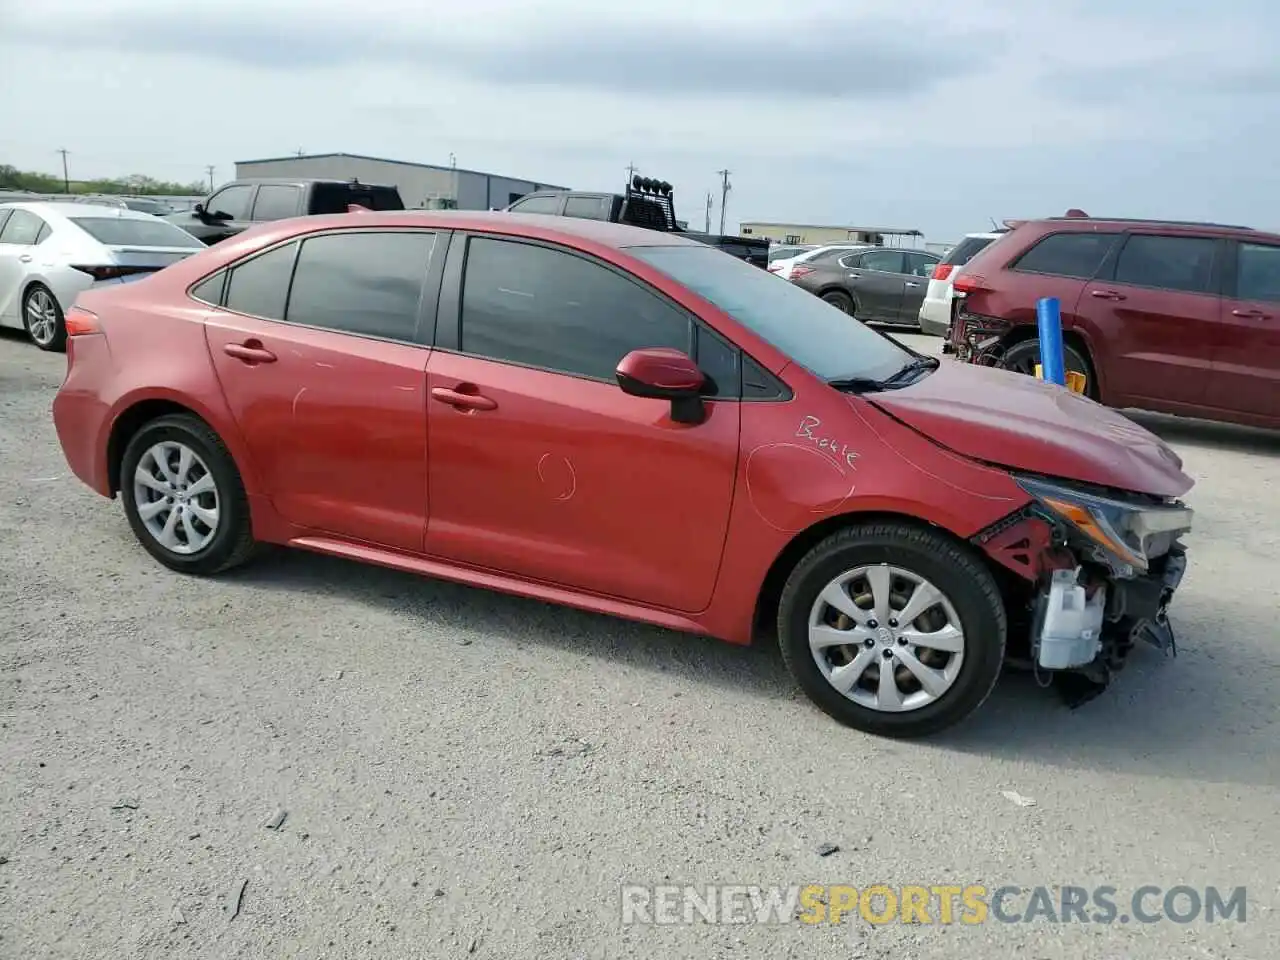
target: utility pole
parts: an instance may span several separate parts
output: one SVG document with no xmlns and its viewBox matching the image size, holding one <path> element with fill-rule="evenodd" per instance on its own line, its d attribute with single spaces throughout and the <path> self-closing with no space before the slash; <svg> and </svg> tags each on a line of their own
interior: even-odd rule
<svg viewBox="0 0 1280 960">
<path fill-rule="evenodd" d="M 56 151 L 61 154 L 64 174 L 64 185 L 65 193 L 70 194 L 70 188 L 68 166 L 68 156 L 69 150 L 62 148 Z"/>
<path fill-rule="evenodd" d="M 629 186 L 631 183 L 633 178 L 638 171 L 633 161 L 626 166 L 627 174 L 626 184 Z"/>
<path fill-rule="evenodd" d="M 209 165 L 205 167 L 209 180 L 209 187 L 211 193 L 214 189 L 214 179 L 215 165 Z"/>
<path fill-rule="evenodd" d="M 714 202 L 714 198 L 711 191 L 707 191 L 705 198 L 705 227 L 704 232 L 710 235 L 711 225 L 711 219 Z"/>
<path fill-rule="evenodd" d="M 722 177 L 721 195 L 720 218 L 720 234 L 724 234 L 726 223 L 726 211 L 727 197 L 731 187 L 729 180 L 730 171 L 727 169 L 716 172 Z"/>
<path fill-rule="evenodd" d="M 302 148 L 298 148 L 296 151 L 296 156 L 300 158 L 306 155 Z"/>
</svg>

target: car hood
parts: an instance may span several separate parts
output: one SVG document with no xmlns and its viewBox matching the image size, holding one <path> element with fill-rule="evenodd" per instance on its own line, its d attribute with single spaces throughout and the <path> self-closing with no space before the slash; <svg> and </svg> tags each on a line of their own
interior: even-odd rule
<svg viewBox="0 0 1280 960">
<path fill-rule="evenodd" d="M 938 443 L 962 455 L 1014 469 L 1164 497 L 1181 497 L 1195 484 L 1182 470 L 1182 459 L 1157 436 L 1117 412 L 1060 387 L 1027 376 L 993 368 L 944 361 L 936 371 L 907 388 L 864 395 L 864 399 Z"/>
</svg>

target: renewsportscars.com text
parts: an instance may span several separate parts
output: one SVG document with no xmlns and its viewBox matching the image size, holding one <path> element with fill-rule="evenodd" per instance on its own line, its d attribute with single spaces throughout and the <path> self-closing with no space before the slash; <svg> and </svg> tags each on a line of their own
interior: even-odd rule
<svg viewBox="0 0 1280 960">
<path fill-rule="evenodd" d="M 865 886 L 812 884 L 787 886 L 695 885 L 624 886 L 621 891 L 621 917 L 623 925 L 738 924 L 837 924 L 855 919 L 878 925 L 894 923 L 954 925 L 1050 923 L 1123 924 L 1246 922 L 1247 918 L 1247 888 L 1142 885 L 1126 893 L 1113 886 L 1062 886 L 910 885 L 896 887 L 881 883 Z"/>
</svg>

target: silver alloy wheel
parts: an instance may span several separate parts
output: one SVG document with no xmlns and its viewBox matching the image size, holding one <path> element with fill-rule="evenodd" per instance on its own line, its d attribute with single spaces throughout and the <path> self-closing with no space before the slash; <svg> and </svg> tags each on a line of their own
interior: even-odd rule
<svg viewBox="0 0 1280 960">
<path fill-rule="evenodd" d="M 176 554 L 188 555 L 196 553 L 207 546 L 217 533 L 219 520 L 219 491 L 207 465 L 193 449 L 179 441 L 160 441 L 146 450 L 139 461 L 133 479 L 134 502 L 139 516 L 147 530 L 160 545 Z"/>
<path fill-rule="evenodd" d="M 881 712 L 905 712 L 919 709 L 943 697 L 957 680 L 964 659 L 965 639 L 960 620 L 948 597 L 928 580 L 909 570 L 885 564 L 853 568 L 833 580 L 822 590 L 812 608 L 809 620 L 809 638 L 812 654 L 824 677 L 837 691 L 859 705 Z"/>
<path fill-rule="evenodd" d="M 51 294 L 43 288 L 37 288 L 28 296 L 26 306 L 26 323 L 32 339 L 41 346 L 46 346 L 54 340 L 57 329 L 57 307 Z"/>
</svg>

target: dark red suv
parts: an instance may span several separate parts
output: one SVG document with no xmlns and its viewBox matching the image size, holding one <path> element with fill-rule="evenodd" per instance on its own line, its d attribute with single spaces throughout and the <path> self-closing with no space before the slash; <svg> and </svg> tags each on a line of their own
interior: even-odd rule
<svg viewBox="0 0 1280 960">
<path fill-rule="evenodd" d="M 1102 219 L 1079 215 L 1022 222 L 971 260 L 953 286 L 961 300 L 949 332 L 947 350 L 963 361 L 998 366 L 1030 374 L 1039 360 L 1035 306 L 1042 296 L 1060 299 L 1067 368 L 1086 374 L 1089 396 L 1113 407 L 1143 409 L 1267 427 L 1280 427 L 1280 235 L 1219 224 Z"/>
</svg>

